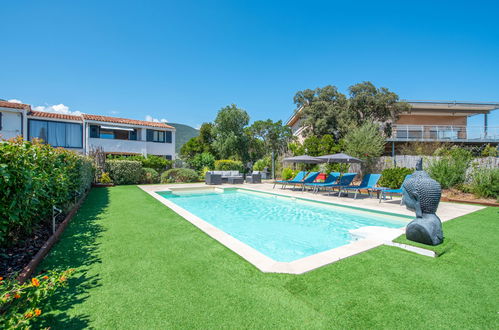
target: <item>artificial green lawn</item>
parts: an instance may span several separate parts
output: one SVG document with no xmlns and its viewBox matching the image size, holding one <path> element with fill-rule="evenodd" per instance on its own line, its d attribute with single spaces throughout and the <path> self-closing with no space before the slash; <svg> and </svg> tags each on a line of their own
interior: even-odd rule
<svg viewBox="0 0 499 330">
<path fill-rule="evenodd" d="M 453 247 L 439 258 L 425 257 L 393 247 L 383 246 L 302 275 L 264 274 L 135 186 L 118 187 L 93 189 L 81 209 L 66 230 L 63 237 L 43 263 L 41 269 L 77 268 L 75 275 L 69 282 L 69 287 L 53 298 L 55 310 L 46 316 L 44 325 L 54 329 L 91 327 L 99 329 L 204 328 L 464 328 L 499 328 L 499 208 L 490 208 L 444 223 L 444 233 L 453 243 Z"/>
</svg>

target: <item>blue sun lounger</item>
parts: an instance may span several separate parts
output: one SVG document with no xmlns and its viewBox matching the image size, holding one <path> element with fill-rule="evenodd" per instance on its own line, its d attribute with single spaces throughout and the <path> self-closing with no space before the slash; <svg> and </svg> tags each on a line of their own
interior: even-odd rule
<svg viewBox="0 0 499 330">
<path fill-rule="evenodd" d="M 379 197 L 379 201 L 381 204 L 381 200 L 384 199 L 386 200 L 386 194 L 389 193 L 390 195 L 393 194 L 402 194 L 403 189 L 402 188 L 403 184 L 411 177 L 411 174 L 407 175 L 406 176 L 402 184 L 401 183 L 401 187 L 397 189 L 393 189 L 382 187 L 375 188 L 375 190 L 379 191 L 380 192 Z M 403 203 L 402 200 L 401 198 L 400 205 L 404 204 Z"/>
<path fill-rule="evenodd" d="M 314 182 L 318 176 L 319 176 L 320 172 L 310 172 L 303 181 L 299 182 L 295 182 L 291 183 L 290 184 L 294 186 L 301 185 L 302 187 L 302 192 L 305 188 L 305 184 L 309 184 Z"/>
<path fill-rule="evenodd" d="M 293 179 L 289 180 L 282 180 L 274 181 L 274 185 L 273 188 L 275 188 L 275 185 L 278 184 L 282 184 L 281 188 L 285 188 L 286 185 L 292 183 L 298 183 L 303 182 L 304 179 L 307 173 L 306 171 L 300 171 Z"/>
<path fill-rule="evenodd" d="M 344 173 L 340 178 L 338 182 L 339 183 L 327 183 L 319 184 L 315 185 L 315 190 L 316 194 L 321 188 L 331 188 L 332 191 L 336 188 L 340 188 L 344 186 L 348 186 L 353 180 L 357 174 L 358 173 Z"/>
<path fill-rule="evenodd" d="M 307 183 L 305 184 L 305 188 L 309 187 L 315 190 L 316 187 L 321 185 L 334 183 L 337 181 L 341 174 L 340 172 L 331 172 L 325 180 L 324 182 L 317 182 Z"/>
<path fill-rule="evenodd" d="M 348 197 L 348 195 L 349 191 L 353 191 L 355 192 L 354 199 L 356 199 L 357 195 L 361 189 L 363 190 L 367 190 L 369 196 L 371 197 L 371 193 L 375 188 L 375 186 L 379 180 L 381 176 L 381 174 L 368 174 L 363 177 L 363 178 L 362 182 L 358 185 L 354 186 L 348 186 L 340 188 L 340 190 L 338 196 L 341 197 L 341 192 L 346 192 Z"/>
</svg>

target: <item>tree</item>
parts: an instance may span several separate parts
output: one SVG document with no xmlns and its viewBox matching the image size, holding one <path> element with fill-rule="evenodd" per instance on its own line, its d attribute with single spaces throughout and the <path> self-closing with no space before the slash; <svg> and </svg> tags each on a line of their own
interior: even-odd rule
<svg viewBox="0 0 499 330">
<path fill-rule="evenodd" d="M 357 157 L 364 161 L 362 164 L 366 171 L 372 171 L 376 158 L 381 156 L 385 147 L 385 139 L 382 133 L 381 133 L 379 125 L 371 122 L 368 122 L 358 128 L 354 129 L 347 133 L 344 139 L 345 151 L 348 154 L 352 156 Z"/>
<path fill-rule="evenodd" d="M 290 149 L 294 156 L 302 155 L 305 154 L 311 156 L 320 156 L 324 155 L 337 153 L 341 151 L 341 143 L 336 142 L 332 135 L 325 135 L 320 138 L 315 136 L 311 136 L 305 139 L 302 144 L 296 143 L 290 143 L 288 147 Z"/>
<path fill-rule="evenodd" d="M 302 108 L 302 124 L 305 136 L 309 136 L 314 135 L 320 137 L 324 135 L 329 134 L 338 139 L 340 133 L 338 120 L 347 109 L 348 105 L 347 99 L 345 95 L 339 92 L 335 86 L 328 85 L 322 88 L 317 88 L 314 90 L 307 89 L 296 93 L 294 97 L 294 102 L 298 108 Z"/>
<path fill-rule="evenodd" d="M 180 151 L 180 155 L 183 160 L 187 161 L 191 159 L 197 154 L 203 153 L 205 148 L 204 144 L 203 144 L 198 135 L 198 137 L 194 137 L 189 140 L 181 147 Z"/>
<path fill-rule="evenodd" d="M 234 158 L 244 161 L 248 160 L 248 137 L 243 128 L 249 124 L 249 116 L 245 110 L 237 108 L 236 104 L 232 104 L 221 109 L 217 114 L 212 131 L 214 137 L 213 146 L 222 158 Z"/>
<path fill-rule="evenodd" d="M 200 128 L 200 132 L 199 136 L 192 138 L 183 145 L 180 151 L 180 155 L 182 159 L 188 162 L 198 155 L 202 153 L 209 153 L 216 157 L 217 155 L 216 151 L 213 147 L 213 123 L 203 123 Z"/>
<path fill-rule="evenodd" d="M 377 88 L 370 82 L 363 82 L 349 87 L 349 94 L 348 111 L 343 113 L 340 120 L 340 125 L 345 133 L 352 127 L 357 127 L 366 122 L 374 122 L 379 123 L 387 135 L 391 135 L 391 123 L 396 120 L 401 112 L 410 110 L 410 106 L 407 103 L 399 101 L 399 96 L 383 87 Z"/>
<path fill-rule="evenodd" d="M 293 136 L 290 127 L 283 125 L 281 120 L 274 122 L 269 119 L 265 120 L 255 121 L 248 129 L 253 137 L 258 139 L 262 141 L 267 155 L 271 154 L 272 151 L 277 155 L 283 152 L 287 147 L 288 143 L 292 141 Z"/>
<path fill-rule="evenodd" d="M 199 132 L 199 139 L 205 148 L 205 151 L 213 153 L 212 150 L 206 150 L 208 149 L 212 149 L 212 144 L 214 140 L 213 131 L 213 123 L 208 123 L 206 122 L 201 125 Z"/>
</svg>

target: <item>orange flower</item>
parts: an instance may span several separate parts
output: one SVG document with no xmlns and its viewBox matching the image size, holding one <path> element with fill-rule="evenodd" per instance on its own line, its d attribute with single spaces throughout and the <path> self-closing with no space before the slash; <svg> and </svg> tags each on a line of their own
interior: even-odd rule
<svg viewBox="0 0 499 330">
<path fill-rule="evenodd" d="M 38 279 L 36 278 L 32 278 L 31 283 L 32 281 L 32 285 L 38 287 L 40 284 Z"/>
<path fill-rule="evenodd" d="M 19 299 L 21 297 L 19 293 L 16 293 L 14 296 L 15 299 Z"/>
<path fill-rule="evenodd" d="M 0 277 L 0 281 L 4 280 L 3 279 L 3 277 Z"/>
<path fill-rule="evenodd" d="M 44 279 L 46 280 L 50 278 L 47 276 L 43 276 L 43 280 Z"/>
<path fill-rule="evenodd" d="M 35 311 L 35 316 L 39 316 L 42 312 L 40 309 L 36 308 Z"/>
<path fill-rule="evenodd" d="M 66 282 L 66 277 L 65 276 L 61 276 L 60 279 L 60 281 L 64 282 L 65 280 Z"/>
<path fill-rule="evenodd" d="M 31 312 L 29 312 L 25 314 L 26 319 L 27 318 L 31 318 L 33 315 L 33 313 Z"/>
</svg>

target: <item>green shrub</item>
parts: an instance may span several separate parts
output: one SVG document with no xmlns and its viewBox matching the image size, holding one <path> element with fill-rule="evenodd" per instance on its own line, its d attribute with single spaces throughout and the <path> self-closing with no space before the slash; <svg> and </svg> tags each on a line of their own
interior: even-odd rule
<svg viewBox="0 0 499 330">
<path fill-rule="evenodd" d="M 323 163 L 318 166 L 318 170 L 324 173 L 338 172 L 343 173 L 348 172 L 350 164 L 346 163 Z"/>
<path fill-rule="evenodd" d="M 161 183 L 175 183 L 196 182 L 199 180 L 199 174 L 194 170 L 186 168 L 175 168 L 165 171 L 161 176 Z"/>
<path fill-rule="evenodd" d="M 75 270 L 71 269 L 63 272 L 49 272 L 42 276 L 35 277 L 21 285 L 17 280 L 11 279 L 0 280 L 0 329 L 28 329 L 48 312 L 50 305 L 46 302 L 58 289 L 67 285 L 67 279 Z"/>
<path fill-rule="evenodd" d="M 119 185 L 126 184 L 139 184 L 143 176 L 142 166 L 141 162 L 137 161 L 125 160 L 106 160 L 106 170 L 109 174 L 114 183 Z"/>
<path fill-rule="evenodd" d="M 148 184 L 152 184 L 159 183 L 160 181 L 160 176 L 158 172 L 154 169 L 150 168 L 143 168 L 143 174 L 142 183 Z"/>
<path fill-rule="evenodd" d="M 168 169 L 172 168 L 173 162 L 162 157 L 154 155 L 149 155 L 146 157 L 142 155 L 126 156 L 108 155 L 107 158 L 109 160 L 121 160 L 138 161 L 142 163 L 142 167 L 155 169 L 159 173 L 161 173 Z"/>
<path fill-rule="evenodd" d="M 481 153 L 481 156 L 486 157 L 497 157 L 499 154 L 498 147 L 496 146 L 492 146 L 489 144 L 487 144 L 484 148 Z"/>
<path fill-rule="evenodd" d="M 243 169 L 243 165 L 241 161 L 229 160 L 216 160 L 214 166 L 215 164 L 215 170 L 220 170 L 224 171 L 231 170 L 235 170 L 242 171 Z"/>
<path fill-rule="evenodd" d="M 436 153 L 436 155 L 441 157 L 432 161 L 431 161 L 427 169 L 428 172 L 432 178 L 439 182 L 444 189 L 456 186 L 456 185 L 464 183 L 466 176 L 466 172 L 470 165 L 472 158 L 471 151 L 457 147 L 453 147 L 449 149 L 439 149 Z"/>
<path fill-rule="evenodd" d="M 269 157 L 265 157 L 261 159 L 256 161 L 253 166 L 253 170 L 256 171 L 264 171 L 266 167 L 267 169 L 271 168 L 271 158 Z"/>
<path fill-rule="evenodd" d="M 401 167 L 395 167 L 393 168 L 389 168 L 382 171 L 382 175 L 379 182 L 379 186 L 386 187 L 394 189 L 400 188 L 407 174 L 411 174 L 415 171 L 409 168 Z"/>
<path fill-rule="evenodd" d="M 211 153 L 207 152 L 202 152 L 204 153 L 197 154 L 191 159 L 187 163 L 194 169 L 198 171 L 200 171 L 205 167 L 212 169 L 214 168 L 215 160 L 215 158 Z"/>
<path fill-rule="evenodd" d="M 281 179 L 284 180 L 289 180 L 295 176 L 295 171 L 294 171 L 290 168 L 284 168 L 281 173 Z"/>
<path fill-rule="evenodd" d="M 478 197 L 493 198 L 497 200 L 499 199 L 499 168 L 476 168 L 471 174 L 471 178 L 469 186 L 470 191 Z"/>
<path fill-rule="evenodd" d="M 171 168 L 172 168 L 173 162 L 162 157 L 153 155 L 149 155 L 145 158 L 141 159 L 142 166 L 145 168 L 149 168 L 153 169 L 159 173 L 161 173 Z"/>
<path fill-rule="evenodd" d="M 48 219 L 52 212 L 53 205 L 66 211 L 73 203 L 75 195 L 81 194 L 90 187 L 93 177 L 93 162 L 88 158 L 68 150 L 60 148 L 54 148 L 47 144 L 43 144 L 36 140 L 32 142 L 23 141 L 21 137 L 7 141 L 0 142 L 0 245 L 8 244 L 14 244 L 16 240 L 33 231 L 39 223 Z"/>
</svg>

